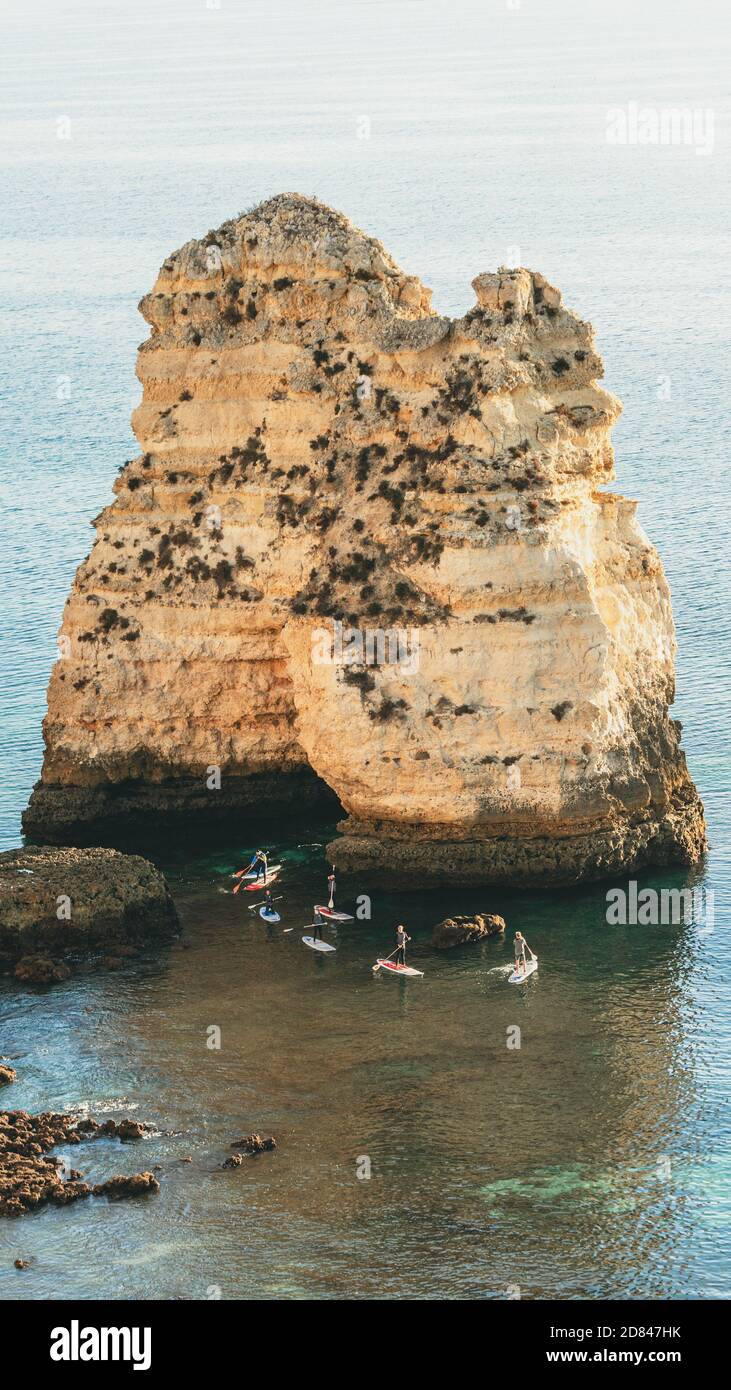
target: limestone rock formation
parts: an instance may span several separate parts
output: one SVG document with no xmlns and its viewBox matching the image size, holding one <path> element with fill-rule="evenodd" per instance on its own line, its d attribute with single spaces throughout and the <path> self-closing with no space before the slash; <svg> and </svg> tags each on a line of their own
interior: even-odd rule
<svg viewBox="0 0 731 1390">
<path fill-rule="evenodd" d="M 132 944 L 151 939 L 168 940 L 179 933 L 178 917 L 163 875 L 145 859 L 109 849 L 42 848 L 33 846 L 0 853 L 0 966 L 15 965 L 16 979 L 46 983 L 69 977 L 69 967 L 53 958 L 60 953 L 104 953 L 112 944 L 123 953 Z"/>
<path fill-rule="evenodd" d="M 278 810 L 311 806 L 332 787 L 348 816 L 330 852 L 338 866 L 445 880 L 571 880 L 649 864 L 692 863 L 704 850 L 703 815 L 668 710 L 674 695 L 674 638 L 669 594 L 659 558 L 635 519 L 636 504 L 603 489 L 614 473 L 610 434 L 620 404 L 596 383 L 603 373 L 590 326 L 562 306 L 560 293 L 536 272 L 518 269 L 477 276 L 475 305 L 456 321 L 432 312 L 426 287 L 398 268 L 380 244 L 313 199 L 284 194 L 170 255 L 141 309 L 152 330 L 137 360 L 145 394 L 132 422 L 142 450 L 119 474 L 115 502 L 96 519 L 97 540 L 73 584 L 50 688 L 43 775 L 27 813 L 25 829 L 48 838 L 79 833 L 85 823 L 147 814 Z"/>
</svg>

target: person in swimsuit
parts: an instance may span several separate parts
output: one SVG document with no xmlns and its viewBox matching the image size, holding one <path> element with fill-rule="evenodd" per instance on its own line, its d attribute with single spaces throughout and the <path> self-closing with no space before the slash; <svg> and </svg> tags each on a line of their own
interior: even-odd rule
<svg viewBox="0 0 731 1390">
<path fill-rule="evenodd" d="M 406 952 L 406 943 L 412 939 L 408 936 L 403 925 L 398 925 L 396 929 L 397 944 L 396 959 L 396 964 L 405 966 L 406 962 L 405 950 Z"/>
<path fill-rule="evenodd" d="M 332 910 L 334 907 L 334 902 L 336 885 L 334 865 L 331 872 L 328 876 L 328 905 Z"/>
</svg>

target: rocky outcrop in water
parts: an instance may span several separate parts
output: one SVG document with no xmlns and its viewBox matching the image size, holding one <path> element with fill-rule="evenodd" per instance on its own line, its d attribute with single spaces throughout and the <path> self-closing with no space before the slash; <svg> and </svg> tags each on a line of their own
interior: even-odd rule
<svg viewBox="0 0 731 1390">
<path fill-rule="evenodd" d="M 506 929 L 506 922 L 501 916 L 492 914 L 476 914 L 472 917 L 462 916 L 450 917 L 435 925 L 432 932 L 432 946 L 439 950 L 447 949 L 470 942 L 475 942 L 488 937 L 502 935 Z"/>
<path fill-rule="evenodd" d="M 348 816 L 328 853 L 341 868 L 445 881 L 560 881 L 601 876 L 646 864 L 693 863 L 705 845 L 703 812 L 680 750 L 680 728 L 667 714 L 674 697 L 674 636 L 668 588 L 659 558 L 636 521 L 636 504 L 604 489 L 614 474 L 610 435 L 620 404 L 597 384 L 603 372 L 590 326 L 564 307 L 560 293 L 537 272 L 516 268 L 476 276 L 474 305 L 458 320 L 433 312 L 428 290 L 345 218 L 311 199 L 283 194 L 169 256 L 141 309 L 152 330 L 137 360 L 144 395 L 133 421 L 142 453 L 123 467 L 68 601 L 50 690 L 43 775 L 26 816 L 26 829 L 46 838 L 82 833 L 94 820 L 305 809 L 332 789 Z"/>
<path fill-rule="evenodd" d="M 241 1151 L 226 1158 L 220 1167 L 225 1170 L 234 1169 L 245 1165 L 247 1157 L 276 1150 L 276 1141 L 272 1136 L 264 1137 L 256 1133 L 232 1141 L 231 1147 Z"/>
<path fill-rule="evenodd" d="M 135 943 L 171 940 L 179 931 L 177 914 L 163 875 L 145 859 L 105 849 L 42 848 L 34 846 L 0 853 L 0 966 L 13 966 L 17 979 L 45 983 L 68 978 L 70 968 L 56 957 L 66 954 L 108 953 L 111 945 L 124 954 Z"/>
<path fill-rule="evenodd" d="M 41 954 L 32 954 L 20 958 L 14 966 L 13 977 L 22 983 L 47 984 L 62 982 L 70 978 L 72 973 L 70 966 L 64 962 L 55 960 L 48 956 Z"/>
<path fill-rule="evenodd" d="M 129 1176 L 119 1175 L 95 1185 L 85 1182 L 80 1171 L 72 1169 L 64 1175 L 60 1160 L 50 1156 L 50 1151 L 59 1144 L 75 1145 L 90 1139 L 115 1137 L 125 1140 L 141 1137 L 148 1127 L 132 1121 L 98 1123 L 92 1119 L 79 1121 L 67 1114 L 45 1113 L 35 1116 L 23 1111 L 0 1112 L 0 1216 L 23 1215 L 47 1203 L 62 1205 L 93 1195 L 115 1199 L 158 1192 L 161 1186 L 152 1173 L 146 1171 Z"/>
<path fill-rule="evenodd" d="M 257 1133 L 253 1133 L 231 1142 L 231 1147 L 241 1150 L 247 1155 L 251 1155 L 269 1151 L 273 1151 L 276 1147 L 276 1140 L 271 1136 L 263 1137 Z"/>
</svg>

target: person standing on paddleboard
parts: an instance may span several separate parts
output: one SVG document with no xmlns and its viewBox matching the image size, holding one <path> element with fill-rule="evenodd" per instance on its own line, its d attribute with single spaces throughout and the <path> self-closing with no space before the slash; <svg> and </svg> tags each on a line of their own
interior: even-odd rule
<svg viewBox="0 0 731 1390">
<path fill-rule="evenodd" d="M 516 931 L 514 942 L 514 950 L 515 970 L 525 971 L 526 967 L 526 948 L 532 958 L 533 954 L 525 939 L 520 931 Z"/>
<path fill-rule="evenodd" d="M 322 927 L 324 924 L 324 920 L 319 912 L 316 908 L 314 912 L 313 931 L 313 940 L 318 940 L 322 941 Z"/>
<path fill-rule="evenodd" d="M 257 864 L 257 857 L 261 851 L 256 851 L 256 852 L 247 865 L 243 868 L 236 871 L 232 876 L 236 878 L 241 878 L 245 877 L 252 872 Z"/>
<path fill-rule="evenodd" d="M 412 939 L 408 936 L 403 925 L 398 925 L 396 929 L 397 944 L 396 957 L 396 964 L 405 966 L 406 962 L 406 943 Z"/>
<path fill-rule="evenodd" d="M 259 878 L 263 875 L 265 885 L 267 881 L 267 853 L 259 849 L 256 853 L 251 868 L 256 870 L 256 875 L 254 881 L 258 882 Z"/>
<path fill-rule="evenodd" d="M 332 870 L 328 876 L 328 905 L 331 910 L 334 908 L 334 904 L 336 885 L 335 874 L 333 865 Z"/>
</svg>

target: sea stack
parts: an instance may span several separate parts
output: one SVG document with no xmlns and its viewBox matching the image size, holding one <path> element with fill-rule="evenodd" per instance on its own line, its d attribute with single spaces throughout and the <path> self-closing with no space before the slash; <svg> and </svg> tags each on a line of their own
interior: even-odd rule
<svg viewBox="0 0 731 1390">
<path fill-rule="evenodd" d="M 516 268 L 476 276 L 476 304 L 460 319 L 437 315 L 420 280 L 401 271 L 380 243 L 314 199 L 283 193 L 170 256 L 140 308 L 152 331 L 137 358 L 144 399 L 132 418 L 142 454 L 121 468 L 114 503 L 96 519 L 97 541 L 73 581 L 49 690 L 44 768 L 24 821 L 27 833 L 68 843 L 104 820 L 121 825 L 147 818 L 271 814 L 340 804 L 346 813 L 330 852 L 337 866 L 419 881 L 556 882 L 593 878 L 647 865 L 692 864 L 705 849 L 703 812 L 680 749 L 680 728 L 667 713 L 674 697 L 674 636 L 669 591 L 659 558 L 636 521 L 636 504 L 604 489 L 614 476 L 610 435 L 620 404 L 596 383 L 603 373 L 590 327 L 562 305 L 560 293 L 538 273 Z"/>
</svg>

